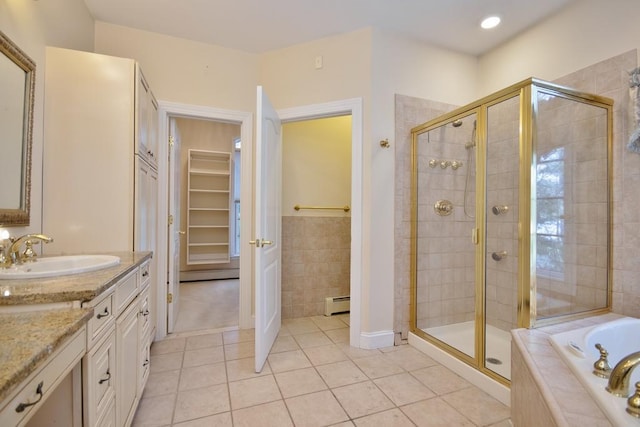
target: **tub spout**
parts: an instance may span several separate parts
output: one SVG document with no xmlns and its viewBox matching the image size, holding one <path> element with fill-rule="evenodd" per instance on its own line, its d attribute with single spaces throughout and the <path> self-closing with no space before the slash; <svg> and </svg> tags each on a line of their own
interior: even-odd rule
<svg viewBox="0 0 640 427">
<path fill-rule="evenodd" d="M 640 364 L 640 351 L 628 355 L 618 362 L 611 372 L 606 390 L 613 395 L 621 397 L 629 397 L 629 385 L 631 374 L 635 368 Z"/>
</svg>

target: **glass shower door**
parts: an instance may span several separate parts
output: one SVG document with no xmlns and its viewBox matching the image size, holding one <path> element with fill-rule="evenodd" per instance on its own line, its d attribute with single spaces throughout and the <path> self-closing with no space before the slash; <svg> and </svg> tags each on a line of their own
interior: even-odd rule
<svg viewBox="0 0 640 427">
<path fill-rule="evenodd" d="M 475 163 L 476 137 L 476 113 L 449 121 L 417 136 L 417 211 L 416 326 L 423 332 L 471 358 L 475 357 L 476 351 L 475 331 L 476 327 L 475 245 L 471 239 L 472 231 L 475 227 L 476 185 Z"/>
<path fill-rule="evenodd" d="M 517 327 L 518 275 L 518 233 L 519 173 L 520 103 L 520 96 L 512 96 L 505 99 L 501 99 L 487 107 L 486 178 L 485 226 L 486 230 L 485 249 L 485 321 L 484 338 L 485 344 L 484 367 L 507 379 L 510 379 L 510 330 Z"/>
</svg>

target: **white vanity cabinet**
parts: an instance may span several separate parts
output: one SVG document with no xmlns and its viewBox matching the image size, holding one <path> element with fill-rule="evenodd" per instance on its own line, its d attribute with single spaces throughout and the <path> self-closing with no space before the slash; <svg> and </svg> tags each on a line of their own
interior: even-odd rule
<svg viewBox="0 0 640 427">
<path fill-rule="evenodd" d="M 88 427 L 113 425 L 121 427 L 130 426 L 149 373 L 149 357 L 152 329 L 149 321 L 152 310 L 150 303 L 150 278 L 149 269 L 150 261 L 146 261 L 141 266 L 130 272 L 108 290 L 84 305 L 94 307 L 94 317 L 88 322 L 87 345 L 88 350 L 83 360 L 83 394 L 84 426 Z"/>
<path fill-rule="evenodd" d="M 163 258 L 166 249 L 157 247 L 158 155 L 158 105 L 136 60 L 52 47 L 46 47 L 45 75 L 43 179 L 43 230 L 54 238 L 54 242 L 41 248 L 45 255 L 72 253 L 131 251 L 152 251 L 154 259 L 149 267 L 152 283 L 150 291 L 152 301 L 158 301 L 158 277 L 155 260 Z M 155 319 L 151 327 L 155 330 Z"/>
</svg>

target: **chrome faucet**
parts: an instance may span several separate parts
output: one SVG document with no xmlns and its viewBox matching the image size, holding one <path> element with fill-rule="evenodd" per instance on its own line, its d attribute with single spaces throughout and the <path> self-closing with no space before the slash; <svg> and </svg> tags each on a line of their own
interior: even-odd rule
<svg viewBox="0 0 640 427">
<path fill-rule="evenodd" d="M 629 385 L 631 374 L 635 367 L 640 364 L 640 351 L 629 354 L 618 362 L 611 372 L 606 390 L 613 395 L 620 397 L 629 397 Z"/>
<path fill-rule="evenodd" d="M 11 238 L 11 244 L 8 249 L 8 260 L 10 264 L 18 265 L 23 263 L 24 261 L 33 260 L 35 259 L 35 253 L 29 250 L 29 254 L 21 255 L 20 252 L 20 248 L 23 242 L 29 242 L 33 239 L 42 241 L 46 243 L 50 243 L 54 240 L 52 238 L 42 234 L 29 234 L 16 238 Z"/>
</svg>

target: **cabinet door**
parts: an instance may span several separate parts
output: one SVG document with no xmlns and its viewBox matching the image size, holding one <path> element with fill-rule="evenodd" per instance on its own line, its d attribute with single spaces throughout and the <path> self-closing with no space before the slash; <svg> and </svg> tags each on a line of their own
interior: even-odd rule
<svg viewBox="0 0 640 427">
<path fill-rule="evenodd" d="M 112 327 L 111 332 L 101 344 L 97 345 L 86 354 L 83 360 L 83 371 L 84 391 L 83 395 L 84 403 L 84 413 L 85 425 L 90 426 L 94 426 L 98 424 L 97 420 L 103 419 L 112 408 L 115 394 L 117 373 L 116 368 L 116 353 L 115 332 Z"/>
<path fill-rule="evenodd" d="M 138 393 L 138 364 L 137 362 L 139 353 L 138 338 L 138 320 L 139 304 L 136 298 L 126 310 L 118 319 L 116 326 L 117 378 L 116 411 L 116 415 L 119 426 L 126 426 L 130 425 L 136 408 Z"/>
</svg>

